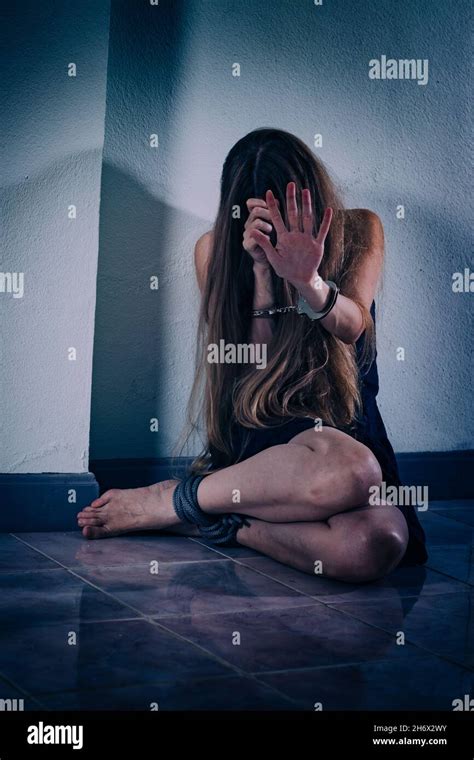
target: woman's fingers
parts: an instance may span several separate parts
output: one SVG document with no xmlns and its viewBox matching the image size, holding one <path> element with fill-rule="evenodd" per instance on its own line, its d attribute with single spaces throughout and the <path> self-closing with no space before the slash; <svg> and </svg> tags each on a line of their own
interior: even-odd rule
<svg viewBox="0 0 474 760">
<path fill-rule="evenodd" d="M 246 225 L 243 236 L 243 247 L 247 252 L 252 253 L 259 247 L 258 244 L 253 237 L 250 236 L 251 230 L 257 229 L 265 233 L 269 233 L 273 230 L 272 225 L 259 218 L 255 218 L 249 226 Z"/>
<path fill-rule="evenodd" d="M 312 234 L 313 230 L 313 218 L 312 207 L 311 194 L 309 189 L 303 189 L 302 194 L 302 214 L 303 232 L 306 233 Z"/>
<path fill-rule="evenodd" d="M 267 233 L 271 233 L 272 229 L 273 229 L 271 224 L 259 218 L 255 218 L 248 227 L 245 228 L 246 232 L 244 232 L 244 235 L 252 229 L 258 229 L 262 231 Z"/>
<path fill-rule="evenodd" d="M 325 209 L 322 221 L 318 233 L 316 240 L 320 245 L 324 244 L 332 219 L 333 215 L 333 210 L 329 207 Z"/>
<path fill-rule="evenodd" d="M 264 219 L 271 223 L 271 215 L 270 211 L 266 208 L 260 206 L 256 206 L 251 212 L 248 217 L 245 223 L 244 228 L 246 228 L 251 225 L 257 219 Z"/>
<path fill-rule="evenodd" d="M 246 201 L 246 203 L 247 207 L 250 212 L 254 207 L 259 206 L 267 207 L 266 206 L 266 202 L 264 199 L 256 198 L 251 198 Z M 279 202 L 277 198 L 276 202 L 279 206 Z"/>
<path fill-rule="evenodd" d="M 271 242 L 269 237 L 259 230 L 257 229 L 252 229 L 249 233 L 249 237 L 251 237 L 262 249 L 265 253 L 270 263 L 275 259 L 278 255 Z"/>
<path fill-rule="evenodd" d="M 253 198 L 249 198 L 246 202 L 247 207 L 249 211 L 252 211 L 255 207 L 260 206 L 265 207 L 266 203 L 264 199 Z"/>
<path fill-rule="evenodd" d="M 271 214 L 271 219 L 274 227 L 278 235 L 284 234 L 287 230 L 284 223 L 279 210 L 278 205 L 272 191 L 267 189 L 266 196 L 266 202 Z"/>
<path fill-rule="evenodd" d="M 286 194 L 287 214 L 290 231 L 299 231 L 299 214 L 296 196 L 296 184 L 293 182 L 288 182 L 286 190 Z"/>
</svg>

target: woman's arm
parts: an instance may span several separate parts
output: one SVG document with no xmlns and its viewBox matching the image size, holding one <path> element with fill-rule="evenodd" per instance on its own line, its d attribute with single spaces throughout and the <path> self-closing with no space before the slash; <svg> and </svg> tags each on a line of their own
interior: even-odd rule
<svg viewBox="0 0 474 760">
<path fill-rule="evenodd" d="M 274 297 L 270 264 L 266 262 L 254 261 L 253 267 L 255 282 L 253 309 L 265 309 L 274 305 Z M 196 243 L 194 253 L 195 266 L 198 285 L 201 292 L 203 291 L 207 274 L 207 270 L 212 244 L 212 230 L 201 236 Z M 273 335 L 273 317 L 253 318 L 251 325 L 251 330 L 249 338 L 253 343 L 268 343 Z"/>
<path fill-rule="evenodd" d="M 360 302 L 369 311 L 375 295 L 382 268 L 384 251 L 384 237 L 383 228 L 380 218 L 372 211 L 365 209 L 358 209 L 346 212 L 351 219 L 352 215 L 357 215 L 357 226 L 360 230 L 359 234 L 362 238 L 361 243 L 365 250 L 353 271 L 349 272 L 335 305 L 327 317 L 321 320 L 321 324 L 331 333 L 335 335 L 346 343 L 354 343 L 365 329 L 365 324 L 362 312 L 358 305 Z M 301 285 L 299 291 L 312 308 L 316 311 L 322 310 L 327 301 L 331 289 L 321 280 L 319 289 L 311 285 Z"/>
<path fill-rule="evenodd" d="M 313 237 L 313 221 L 310 191 L 303 189 L 302 194 L 303 206 L 301 215 L 303 231 L 299 228 L 299 211 L 297 206 L 295 183 L 290 182 L 287 187 L 287 204 L 288 230 L 285 225 L 272 192 L 267 192 L 266 201 L 277 236 L 276 249 L 272 245 L 269 238 L 261 229 L 251 229 L 250 236 L 262 249 L 277 275 L 291 282 L 315 312 L 322 310 L 327 302 L 330 288 L 318 276 L 318 269 L 324 254 L 324 244 L 332 218 L 332 209 L 326 209 L 317 237 Z M 347 222 L 355 213 L 359 221 L 359 235 L 364 252 L 361 256 L 354 271 L 350 272 L 343 286 L 344 293 L 340 294 L 332 311 L 321 322 L 328 331 L 347 343 L 354 343 L 365 328 L 365 318 L 373 300 L 381 270 L 383 257 L 383 228 L 377 215 L 367 210 L 348 212 Z M 365 315 L 357 303 L 365 307 Z"/>
<path fill-rule="evenodd" d="M 253 268 L 255 280 L 255 287 L 253 305 L 252 309 L 267 309 L 274 306 L 274 295 L 270 265 L 254 262 Z M 250 339 L 252 343 L 269 343 L 272 337 L 274 325 L 273 321 L 275 317 L 253 317 L 251 325 Z"/>
</svg>

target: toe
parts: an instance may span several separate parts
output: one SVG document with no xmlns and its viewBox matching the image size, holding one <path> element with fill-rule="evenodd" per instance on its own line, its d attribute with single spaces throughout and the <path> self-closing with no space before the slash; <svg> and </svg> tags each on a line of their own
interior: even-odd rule
<svg viewBox="0 0 474 760">
<path fill-rule="evenodd" d="M 108 499 L 103 496 L 91 502 L 90 508 L 95 508 L 103 506 L 107 503 Z"/>
<path fill-rule="evenodd" d="M 99 517 L 91 516 L 86 516 L 78 518 L 78 524 L 80 527 L 89 526 L 103 526 L 104 524 L 103 520 Z"/>
<path fill-rule="evenodd" d="M 103 506 L 107 503 L 114 497 L 118 495 L 119 490 L 115 489 L 112 489 L 105 492 L 99 497 L 93 501 L 92 501 L 90 506 L 94 508 L 98 507 Z"/>
<path fill-rule="evenodd" d="M 77 514 L 77 518 L 84 518 L 93 516 L 97 516 L 98 512 L 96 508 L 88 507 L 81 511 Z"/>
</svg>

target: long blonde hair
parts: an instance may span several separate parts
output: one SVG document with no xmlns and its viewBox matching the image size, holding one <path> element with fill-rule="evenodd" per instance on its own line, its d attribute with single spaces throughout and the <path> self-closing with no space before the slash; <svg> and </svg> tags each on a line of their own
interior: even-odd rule
<svg viewBox="0 0 474 760">
<path fill-rule="evenodd" d="M 359 372 L 355 350 L 325 330 L 319 322 L 291 313 L 276 318 L 267 367 L 258 370 L 242 364 L 212 363 L 207 362 L 207 346 L 222 341 L 235 345 L 249 343 L 254 287 L 253 261 L 241 245 L 248 212 L 245 200 L 251 197 L 265 198 L 266 189 L 271 189 L 279 201 L 285 223 L 287 222 L 285 196 L 287 182 L 294 181 L 298 189 L 309 188 L 313 202 L 314 230 L 316 235 L 325 207 L 331 207 L 334 213 L 319 271 L 321 278 L 333 280 L 341 288 L 365 250 L 359 241 L 356 227 L 348 240 L 344 208 L 324 165 L 299 138 L 282 130 L 263 128 L 250 133 L 236 143 L 225 160 L 221 180 L 221 193 L 199 316 L 196 373 L 188 410 L 191 427 L 196 428 L 198 415 L 203 415 L 207 441 L 202 452 L 193 462 L 192 471 L 209 469 L 210 447 L 215 448 L 226 465 L 237 461 L 241 452 L 233 450 L 231 427 L 236 422 L 247 428 L 268 427 L 278 417 L 317 417 L 329 424 L 349 430 L 354 425 L 361 406 Z M 295 288 L 272 272 L 275 301 L 278 305 L 295 305 L 299 296 Z M 366 326 L 365 357 L 373 353 L 373 323 L 365 307 L 360 303 Z"/>
</svg>

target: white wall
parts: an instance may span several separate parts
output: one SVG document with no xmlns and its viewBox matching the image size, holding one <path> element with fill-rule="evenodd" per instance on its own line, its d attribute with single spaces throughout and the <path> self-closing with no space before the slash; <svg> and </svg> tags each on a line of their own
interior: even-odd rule
<svg viewBox="0 0 474 760">
<path fill-rule="evenodd" d="M 441 0 L 369 0 L 363 3 L 331 0 L 318 7 L 309 1 L 256 3 L 251 0 L 164 0 L 154 7 L 129 0 L 113 0 L 108 52 L 109 3 L 105 0 L 10 3 L 2 26 L 4 65 L 0 94 L 6 103 L 3 120 L 5 153 L 2 157 L 2 272 L 25 272 L 25 293 L 21 300 L 0 292 L 0 411 L 1 427 L 0 472 L 83 472 L 88 468 L 89 413 L 100 198 L 100 244 L 92 400 L 91 454 L 95 458 L 168 456 L 181 428 L 191 383 L 198 298 L 192 263 L 193 242 L 213 223 L 218 199 L 218 185 L 223 159 L 234 142 L 256 126 L 273 126 L 291 130 L 310 144 L 315 131 L 324 134 L 320 154 L 344 192 L 348 207 L 371 207 L 383 218 L 387 241 L 387 261 L 379 329 L 380 405 L 397 451 L 446 450 L 469 447 L 472 436 L 469 426 L 470 350 L 469 294 L 452 294 L 451 275 L 469 265 L 467 126 L 468 74 L 467 0 L 450 5 Z M 369 58 L 382 56 L 429 58 L 430 80 L 425 88 L 409 81 L 370 81 L 367 75 Z M 107 113 L 101 183 L 102 145 L 108 51 Z M 148 139 L 153 131 L 159 134 L 160 148 L 152 151 Z M 149 291 L 149 276 L 160 276 L 160 291 Z M 76 79 L 65 76 L 70 61 L 79 65 Z M 78 220 L 67 220 L 67 206 L 77 204 Z M 396 220 L 395 206 L 405 204 L 406 221 Z M 159 433 L 150 433 L 149 420 L 156 415 L 160 422 Z M 230 76 L 233 62 L 241 63 L 241 78 Z M 404 346 L 407 360 L 396 362 L 395 349 Z M 77 361 L 67 361 L 70 346 L 77 349 Z"/>
<path fill-rule="evenodd" d="M 0 291 L 1 325 L 0 329 L 1 375 L 0 415 L 1 423 L 0 471 L 10 473 L 83 472 L 88 470 L 91 377 L 98 239 L 98 225 L 108 42 L 109 0 L 82 0 L 78 2 L 31 1 L 2 4 L 2 46 L 4 62 L 0 84 L 4 152 L 1 158 L 1 273 L 24 272 L 24 294 L 21 299 Z M 77 66 L 77 77 L 67 77 L 67 65 L 73 61 Z M 68 219 L 68 205 L 77 206 L 77 220 Z M 76 348 L 76 361 L 68 361 L 68 348 Z"/>
<path fill-rule="evenodd" d="M 315 131 L 324 134 L 320 154 L 343 190 L 347 207 L 370 207 L 380 215 L 385 225 L 387 252 L 382 306 L 378 325 L 379 360 L 382 388 L 379 403 L 397 451 L 447 450 L 468 447 L 472 438 L 469 428 L 469 295 L 451 292 L 451 274 L 469 265 L 467 138 L 468 66 L 467 0 L 451 4 L 429 0 L 381 0 L 356 3 L 334 0 L 318 7 L 309 2 L 256 3 L 251 0 L 187 0 L 150 9 L 120 2 L 113 11 L 110 51 L 93 396 L 92 453 L 93 458 L 168 456 L 180 430 L 191 383 L 197 306 L 192 260 L 193 243 L 212 223 L 217 209 L 219 177 L 223 159 L 234 142 L 256 126 L 276 126 L 292 131 L 311 144 Z M 425 87 L 412 81 L 373 81 L 368 78 L 368 61 L 383 54 L 399 58 L 429 58 L 429 81 Z M 147 277 L 154 272 L 161 276 L 159 294 L 147 291 Z M 159 416 L 160 432 L 149 433 L 149 418 Z M 159 150 L 149 148 L 148 134 L 159 133 Z M 405 204 L 406 220 L 396 220 L 396 205 Z M 232 63 L 241 63 L 241 78 L 231 77 Z M 396 348 L 405 347 L 405 362 L 397 361 Z"/>
</svg>

